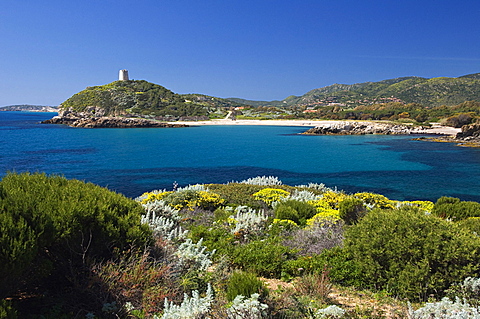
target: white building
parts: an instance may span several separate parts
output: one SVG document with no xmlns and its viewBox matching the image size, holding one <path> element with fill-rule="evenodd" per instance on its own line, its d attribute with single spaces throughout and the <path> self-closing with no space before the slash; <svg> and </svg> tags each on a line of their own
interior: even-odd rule
<svg viewBox="0 0 480 319">
<path fill-rule="evenodd" d="M 124 69 L 119 71 L 119 81 L 127 81 L 129 80 L 128 71 L 129 70 Z"/>
</svg>

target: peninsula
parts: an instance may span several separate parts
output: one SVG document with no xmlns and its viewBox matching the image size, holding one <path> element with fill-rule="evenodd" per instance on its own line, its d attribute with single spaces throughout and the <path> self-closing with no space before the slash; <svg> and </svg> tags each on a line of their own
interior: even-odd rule
<svg viewBox="0 0 480 319">
<path fill-rule="evenodd" d="M 475 134 L 466 136 L 462 133 L 462 126 L 476 123 L 480 117 L 480 73 L 472 74 L 456 78 L 440 78 L 428 79 L 416 77 L 407 77 L 375 82 L 368 82 L 351 85 L 337 84 L 308 92 L 300 97 L 289 97 L 281 101 L 262 102 L 231 98 L 227 99 L 198 94 L 177 94 L 162 86 L 142 80 L 129 80 L 128 70 L 119 70 L 119 80 L 105 85 L 89 87 L 73 95 L 58 107 L 58 116 L 44 123 L 96 128 L 111 127 L 168 127 L 210 125 L 289 125 L 308 127 L 306 134 L 439 134 L 462 140 L 468 137 L 471 142 L 476 140 Z M 440 123 L 432 126 L 431 123 Z"/>
</svg>

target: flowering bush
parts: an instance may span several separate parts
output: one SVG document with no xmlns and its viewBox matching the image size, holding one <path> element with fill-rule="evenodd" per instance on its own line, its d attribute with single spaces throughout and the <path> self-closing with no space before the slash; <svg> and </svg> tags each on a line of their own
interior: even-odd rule
<svg viewBox="0 0 480 319">
<path fill-rule="evenodd" d="M 340 220 L 340 213 L 338 210 L 332 209 L 323 209 L 318 213 L 316 214 L 311 218 L 306 221 L 306 225 L 309 226 L 318 225 L 322 225 L 329 222 L 333 222 L 334 223 Z"/>
<path fill-rule="evenodd" d="M 157 191 L 147 192 L 143 194 L 139 197 L 136 200 L 143 204 L 149 203 L 161 200 L 168 195 L 173 193 L 173 191 L 168 191 L 162 190 L 164 191 Z"/>
<path fill-rule="evenodd" d="M 289 192 L 282 189 L 266 188 L 254 193 L 253 196 L 256 200 L 260 200 L 264 202 L 269 205 L 272 205 L 273 202 L 276 202 L 290 195 L 290 193 Z"/>
<path fill-rule="evenodd" d="M 403 201 L 399 204 L 404 205 L 408 205 L 417 207 L 426 213 L 431 213 L 434 207 L 434 203 L 430 201 Z"/>
<path fill-rule="evenodd" d="M 345 194 L 341 192 L 337 192 L 329 191 L 324 193 L 323 194 L 320 200 L 318 200 L 316 204 L 313 205 L 320 207 L 321 207 L 325 204 L 321 204 L 318 202 L 323 202 L 329 205 L 333 209 L 337 208 L 339 203 L 349 197 Z"/>
<path fill-rule="evenodd" d="M 212 210 L 218 207 L 223 204 L 225 200 L 221 198 L 218 194 L 207 191 L 202 190 L 198 191 L 190 189 L 186 189 L 170 193 L 161 198 L 169 205 L 173 207 L 178 210 L 184 209 L 185 208 L 189 210 L 193 211 L 195 207 L 199 207 L 208 210 Z"/>
<path fill-rule="evenodd" d="M 383 195 L 365 192 L 361 192 L 363 193 L 357 193 L 353 196 L 361 200 L 372 208 L 390 209 L 394 209 L 396 207 L 395 203 L 384 196 Z"/>
</svg>

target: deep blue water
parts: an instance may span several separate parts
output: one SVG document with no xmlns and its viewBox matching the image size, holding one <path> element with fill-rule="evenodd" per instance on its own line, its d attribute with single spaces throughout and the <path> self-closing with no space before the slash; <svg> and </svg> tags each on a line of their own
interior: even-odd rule
<svg viewBox="0 0 480 319">
<path fill-rule="evenodd" d="M 198 183 L 224 183 L 264 175 L 278 176 L 285 184 L 293 185 L 306 184 L 310 182 L 321 183 L 350 192 L 363 191 L 376 192 L 393 199 L 404 200 L 424 199 L 435 200 L 442 196 L 452 196 L 467 200 L 480 201 L 480 149 L 458 147 L 452 144 L 414 141 L 408 136 L 306 136 L 297 134 L 307 129 L 301 127 L 263 126 L 209 126 L 182 128 L 94 129 L 74 128 L 58 125 L 45 125 L 38 122 L 53 117 L 53 113 L 0 112 L 0 176 L 9 171 L 22 172 L 27 171 L 53 173 L 95 183 L 134 198 L 146 191 L 157 189 L 172 189 L 174 181 L 181 186 Z"/>
</svg>

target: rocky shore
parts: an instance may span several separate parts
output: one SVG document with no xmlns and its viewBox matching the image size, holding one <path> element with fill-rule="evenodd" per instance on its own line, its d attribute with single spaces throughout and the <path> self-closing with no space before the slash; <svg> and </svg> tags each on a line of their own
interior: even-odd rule
<svg viewBox="0 0 480 319">
<path fill-rule="evenodd" d="M 301 134 L 312 135 L 360 135 L 371 134 L 394 135 L 425 134 L 429 130 L 425 127 L 416 127 L 405 125 L 389 123 L 369 122 L 340 121 L 336 122 L 324 123 L 308 130 Z"/>
<path fill-rule="evenodd" d="M 40 122 L 43 124 L 64 124 L 72 127 L 95 128 L 141 128 L 160 127 L 165 128 L 182 127 L 186 127 L 189 125 L 168 123 L 145 119 L 137 118 L 115 117 L 91 117 L 61 116 L 56 116 L 51 119 Z"/>
<path fill-rule="evenodd" d="M 480 123 L 473 123 L 475 124 L 470 124 L 462 126 L 461 131 L 454 135 L 447 136 L 431 137 L 423 137 L 417 139 L 419 140 L 423 140 L 441 142 L 446 142 L 457 143 L 458 146 L 471 147 L 480 147 Z"/>
</svg>

